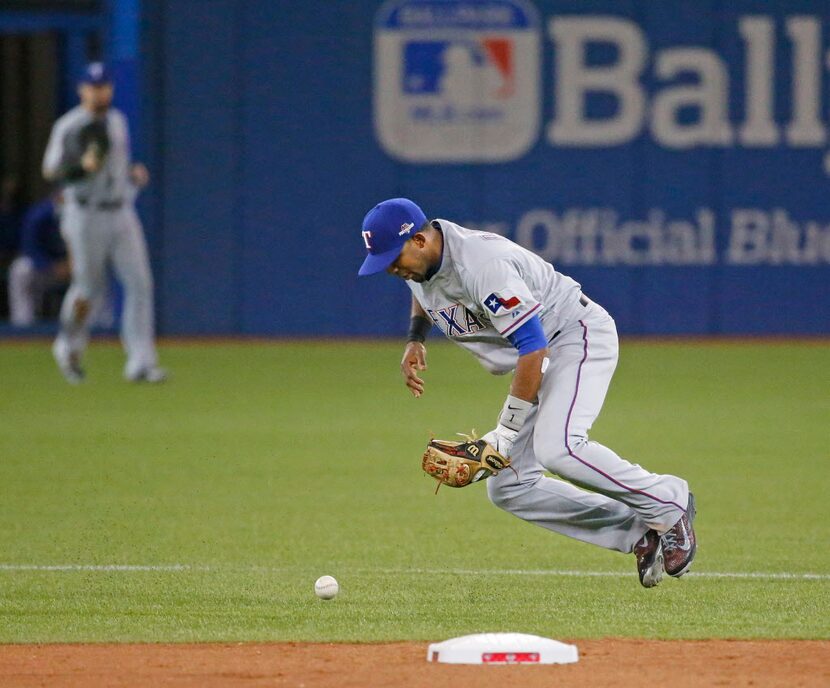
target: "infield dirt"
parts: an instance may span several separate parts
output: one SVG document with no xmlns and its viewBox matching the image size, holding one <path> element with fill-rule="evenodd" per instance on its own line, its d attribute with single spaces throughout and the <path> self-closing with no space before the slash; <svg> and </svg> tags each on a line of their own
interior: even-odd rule
<svg viewBox="0 0 830 688">
<path fill-rule="evenodd" d="M 666 685 L 675 688 L 718 686 L 762 688 L 776 686 L 792 688 L 830 686 L 830 641 L 757 641 L 735 640 L 667 641 L 608 639 L 575 642 L 581 652 L 577 665 L 547 666 L 454 666 L 426 662 L 427 643 L 344 644 L 302 643 L 179 644 L 96 644 L 0 645 L 0 685 L 19 687 L 42 686 L 100 686 L 125 687 L 158 685 L 171 686 L 259 686 L 364 688 L 386 686 L 447 688 L 520 686 L 530 688 L 555 685 L 581 688 L 609 685 L 618 686 Z"/>
</svg>

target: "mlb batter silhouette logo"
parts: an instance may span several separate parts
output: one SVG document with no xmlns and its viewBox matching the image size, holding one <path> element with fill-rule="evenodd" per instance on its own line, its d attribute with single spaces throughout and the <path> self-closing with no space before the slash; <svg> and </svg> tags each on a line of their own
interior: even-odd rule
<svg viewBox="0 0 830 688">
<path fill-rule="evenodd" d="M 539 21 L 534 8 L 521 0 L 501 0 L 493 4 L 462 0 L 450 0 L 433 4 L 412 0 L 394 0 L 383 5 L 375 21 L 375 127 L 380 144 L 389 155 L 412 162 L 491 162 L 517 159 L 533 145 L 539 133 L 540 107 Z"/>
</svg>

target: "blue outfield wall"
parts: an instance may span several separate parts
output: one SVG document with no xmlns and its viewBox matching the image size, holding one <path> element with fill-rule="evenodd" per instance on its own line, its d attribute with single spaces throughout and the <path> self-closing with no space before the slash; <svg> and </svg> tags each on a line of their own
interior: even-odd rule
<svg viewBox="0 0 830 688">
<path fill-rule="evenodd" d="M 145 0 L 145 136 L 158 183 L 144 206 L 156 271 L 161 330 L 168 333 L 238 333 L 292 335 L 402 334 L 408 319 L 408 289 L 390 277 L 356 278 L 363 251 L 359 225 L 366 210 L 383 198 L 405 194 L 420 203 L 427 214 L 502 233 L 531 248 L 582 283 L 587 294 L 607 307 L 625 334 L 830 333 L 830 76 L 825 58 L 830 46 L 830 3 L 799 1 L 667 2 L 485 0 L 481 2 L 398 0 L 387 2 L 280 0 Z"/>
</svg>

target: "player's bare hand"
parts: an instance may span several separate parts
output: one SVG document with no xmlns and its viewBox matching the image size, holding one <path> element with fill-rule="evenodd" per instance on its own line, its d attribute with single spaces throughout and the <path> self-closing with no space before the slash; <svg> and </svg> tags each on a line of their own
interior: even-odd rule
<svg viewBox="0 0 830 688">
<path fill-rule="evenodd" d="M 140 189 L 148 185 L 150 178 L 149 172 L 145 165 L 141 163 L 134 163 L 130 169 L 130 178 L 135 186 Z"/>
<path fill-rule="evenodd" d="M 87 148 L 82 155 L 80 161 L 81 168 L 87 173 L 92 174 L 98 172 L 103 165 L 103 157 L 100 148 L 97 144 L 92 143 Z"/>
<path fill-rule="evenodd" d="M 406 346 L 401 363 L 401 372 L 404 378 L 405 384 L 416 398 L 420 397 L 424 391 L 424 381 L 418 376 L 418 371 L 422 371 L 427 369 L 426 358 L 426 348 L 423 343 L 417 342 L 409 342 Z"/>
</svg>

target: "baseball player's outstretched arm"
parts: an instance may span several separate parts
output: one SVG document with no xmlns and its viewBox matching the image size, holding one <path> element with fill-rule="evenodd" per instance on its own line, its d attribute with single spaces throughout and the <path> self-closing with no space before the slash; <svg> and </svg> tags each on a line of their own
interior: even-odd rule
<svg viewBox="0 0 830 688">
<path fill-rule="evenodd" d="M 411 327 L 409 338 L 401 362 L 401 370 L 406 386 L 417 399 L 424 391 L 424 381 L 418 375 L 418 371 L 427 370 L 426 357 L 426 348 L 423 342 L 424 333 L 413 340 L 413 333 Z M 413 322 L 422 321 L 426 326 L 427 332 L 432 323 L 425 311 L 413 295 L 412 301 L 411 316 Z"/>
<path fill-rule="evenodd" d="M 543 375 L 543 364 L 548 355 L 548 349 L 547 347 L 519 356 L 510 390 L 510 395 L 529 402 L 536 402 Z"/>
<path fill-rule="evenodd" d="M 530 410 L 537 401 L 538 392 L 547 363 L 548 348 L 544 346 L 520 355 L 516 367 L 509 394 L 503 406 L 497 427 L 483 436 L 483 439 L 504 456 L 510 456 L 513 446 Z"/>
</svg>

